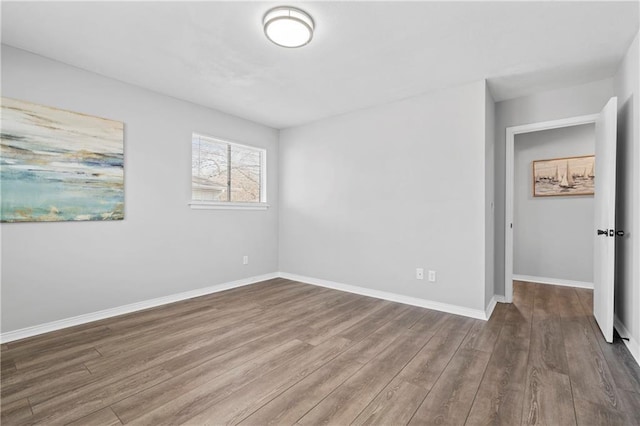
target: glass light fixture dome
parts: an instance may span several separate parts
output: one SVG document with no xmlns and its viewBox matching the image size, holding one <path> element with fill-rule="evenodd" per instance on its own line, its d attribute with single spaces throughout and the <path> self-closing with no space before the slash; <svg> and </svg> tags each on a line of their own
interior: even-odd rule
<svg viewBox="0 0 640 426">
<path fill-rule="evenodd" d="M 280 46 L 290 48 L 300 47 L 309 43 L 313 36 L 314 26 L 314 22 L 310 15 L 299 9 L 287 6 L 281 6 L 269 10 L 265 15 L 263 19 L 264 32 L 268 39 Z"/>
</svg>

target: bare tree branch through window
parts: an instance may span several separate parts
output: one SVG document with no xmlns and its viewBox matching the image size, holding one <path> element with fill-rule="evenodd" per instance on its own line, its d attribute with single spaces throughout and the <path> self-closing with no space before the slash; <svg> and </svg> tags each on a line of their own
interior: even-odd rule
<svg viewBox="0 0 640 426">
<path fill-rule="evenodd" d="M 264 150 L 194 134 L 192 138 L 192 196 L 193 200 L 210 201 L 253 202 L 262 202 L 262 180 L 265 154 Z"/>
</svg>

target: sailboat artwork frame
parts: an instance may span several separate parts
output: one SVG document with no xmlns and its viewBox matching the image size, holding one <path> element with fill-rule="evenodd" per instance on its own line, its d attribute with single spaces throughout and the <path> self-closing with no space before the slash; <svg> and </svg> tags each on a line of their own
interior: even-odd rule
<svg viewBox="0 0 640 426">
<path fill-rule="evenodd" d="M 532 171 L 533 197 L 566 196 L 582 195 L 583 196 L 594 195 L 595 185 L 595 155 L 579 156 L 539 160 L 532 161 Z"/>
</svg>

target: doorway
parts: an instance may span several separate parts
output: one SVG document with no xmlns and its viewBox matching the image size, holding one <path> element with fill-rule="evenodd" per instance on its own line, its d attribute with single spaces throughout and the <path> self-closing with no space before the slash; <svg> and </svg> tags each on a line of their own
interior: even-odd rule
<svg viewBox="0 0 640 426">
<path fill-rule="evenodd" d="M 595 161 L 595 124 L 579 125 L 515 135 L 514 154 L 514 227 L 513 280 L 593 289 L 594 238 L 592 234 L 595 227 L 594 211 Z"/>
<path fill-rule="evenodd" d="M 510 127 L 506 129 L 506 160 L 505 211 L 505 300 L 508 304 L 513 302 L 513 288 L 514 242 L 514 210 L 515 156 L 515 147 L 516 135 L 520 135 L 547 130 L 565 128 L 590 124 L 595 124 L 600 114 L 588 115 L 557 120 Z"/>
<path fill-rule="evenodd" d="M 515 135 L 534 131 L 555 129 L 593 123 L 595 124 L 595 169 L 598 175 L 594 182 L 594 218 L 597 227 L 594 242 L 593 271 L 593 314 L 607 342 L 613 342 L 614 316 L 615 236 L 622 236 L 623 232 L 615 229 L 616 197 L 616 146 L 617 124 L 617 98 L 612 96 L 599 114 L 508 128 L 506 142 L 506 172 L 505 250 L 505 290 L 505 299 L 511 302 L 513 298 L 513 250 L 514 228 L 514 157 Z M 562 182 L 557 188 L 567 188 L 566 182 L 571 175 L 568 162 Z M 567 186 L 573 189 L 573 183 Z"/>
</svg>

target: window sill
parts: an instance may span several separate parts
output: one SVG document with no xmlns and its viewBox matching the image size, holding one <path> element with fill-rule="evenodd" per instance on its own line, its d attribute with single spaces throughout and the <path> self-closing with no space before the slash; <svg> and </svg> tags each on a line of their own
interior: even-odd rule
<svg viewBox="0 0 640 426">
<path fill-rule="evenodd" d="M 190 201 L 189 206 L 193 209 L 201 209 L 224 210 L 266 210 L 270 207 L 269 204 L 265 203 L 239 202 L 241 203 L 225 202 L 219 202 L 197 201 Z"/>
</svg>

